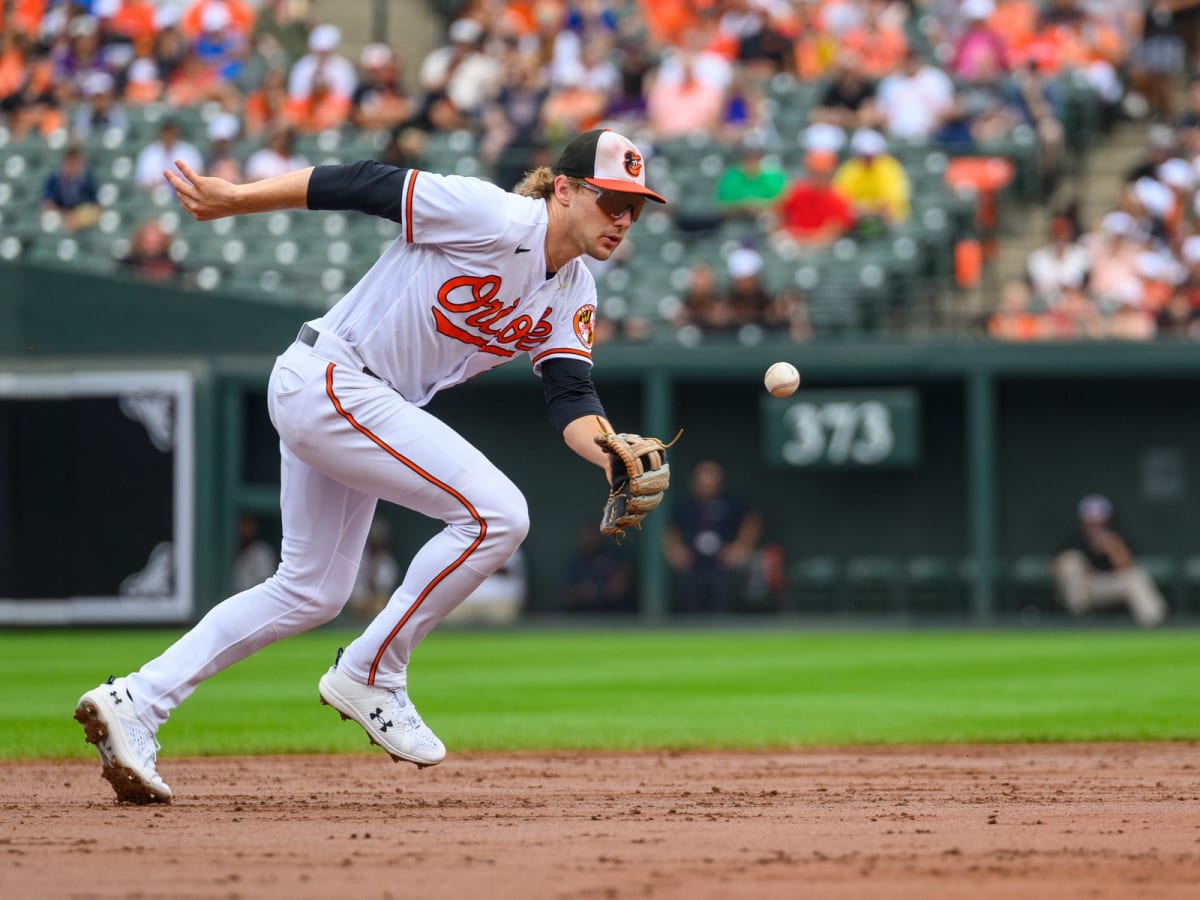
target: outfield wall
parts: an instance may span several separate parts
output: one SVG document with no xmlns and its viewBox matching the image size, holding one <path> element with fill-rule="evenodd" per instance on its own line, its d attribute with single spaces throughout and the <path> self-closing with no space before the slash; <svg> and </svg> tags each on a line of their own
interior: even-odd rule
<svg viewBox="0 0 1200 900">
<path fill-rule="evenodd" d="M 1200 457 L 1200 426 L 1190 407 L 1200 385 L 1200 347 L 1188 343 L 1010 346 L 967 342 L 675 347 L 671 345 L 602 347 L 595 378 L 617 427 L 670 437 L 681 426 L 686 432 L 671 457 L 679 496 L 694 462 L 713 457 L 725 465 L 731 489 L 764 514 L 768 539 L 785 549 L 794 580 L 779 604 L 791 612 L 895 611 L 921 591 L 939 596 L 932 610 L 984 621 L 1022 609 L 1019 591 L 1044 592 L 1044 561 L 1070 528 L 1080 495 L 1097 490 L 1113 498 L 1123 526 L 1174 590 L 1184 588 L 1185 561 L 1200 554 L 1193 461 Z M 225 595 L 238 510 L 258 511 L 277 529 L 277 441 L 266 415 L 263 391 L 273 355 L 289 341 L 306 314 L 218 296 L 149 288 L 62 273 L 0 268 L 0 373 L 8 375 L 105 370 L 183 371 L 195 387 L 194 599 L 199 612 Z M 562 571 L 581 522 L 597 520 L 605 486 L 559 442 L 546 419 L 538 382 L 522 364 L 513 364 L 439 396 L 430 408 L 481 447 L 528 495 L 534 523 L 527 544 L 534 612 L 560 609 Z M 664 516 L 656 513 L 630 544 L 640 566 L 643 611 L 652 618 L 669 612 L 670 580 L 656 549 Z M 898 396 L 914 403 L 891 424 L 916 429 L 906 452 L 872 456 L 866 412 L 854 431 L 837 432 L 846 411 L 875 411 Z M 766 398 L 760 374 L 775 359 L 790 359 L 800 368 L 805 385 L 790 401 Z M 410 515 L 391 516 L 397 552 L 415 547 L 436 526 Z M 62 478 L 55 456 L 25 456 L 19 473 L 9 464 L 8 482 Z M 813 422 L 824 423 L 823 451 L 815 456 L 796 443 Z M 104 509 L 91 501 L 63 514 L 104 527 Z M 25 554 L 18 523 L 10 522 L 7 545 Z M 0 420 L 0 446 L 14 441 L 12 421 Z M 782 411 L 807 402 L 798 418 Z M 833 568 L 807 567 L 815 559 Z"/>
</svg>

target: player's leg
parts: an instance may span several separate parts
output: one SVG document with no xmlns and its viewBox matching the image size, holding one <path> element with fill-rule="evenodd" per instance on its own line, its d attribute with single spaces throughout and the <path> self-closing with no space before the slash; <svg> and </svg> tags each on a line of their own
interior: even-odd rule
<svg viewBox="0 0 1200 900">
<path fill-rule="evenodd" d="M 105 773 L 120 798 L 137 802 L 169 801 L 172 793 L 156 772 L 157 731 L 173 709 L 185 700 L 201 681 L 271 642 L 330 620 L 344 605 L 352 588 L 375 505 L 375 498 L 356 491 L 309 466 L 283 445 L 281 470 L 282 560 L 278 571 L 266 581 L 219 604 L 175 644 L 127 678 L 114 679 L 82 696 L 75 717 L 83 725 L 87 739 L 98 747 Z M 300 378 L 284 379 L 278 365 L 272 377 L 270 398 L 277 392 L 300 393 Z M 319 385 L 322 369 L 312 373 Z"/>
<path fill-rule="evenodd" d="M 328 402 L 303 425 L 302 433 L 320 432 L 324 437 L 317 445 L 308 445 L 301 435 L 287 441 L 311 465 L 360 492 L 400 505 L 445 523 L 445 527 L 418 551 L 385 609 L 345 651 L 341 669 L 364 683 L 395 689 L 405 687 L 404 671 L 411 651 L 424 635 L 510 557 L 528 532 L 528 506 L 518 488 L 474 446 L 439 419 L 408 402 L 383 383 L 342 366 L 332 366 L 324 388 Z"/>
<path fill-rule="evenodd" d="M 217 605 L 171 647 L 126 678 L 118 678 L 82 695 L 75 714 L 102 758 L 103 772 L 120 799 L 135 802 L 169 802 L 172 793 L 156 771 L 157 731 L 172 711 L 186 699 L 202 681 L 270 643 L 327 622 L 344 606 L 353 584 L 376 502 L 306 465 L 283 446 L 281 508 L 283 515 L 282 559 L 277 572 L 266 581 Z"/>
<path fill-rule="evenodd" d="M 1114 575 L 1121 582 L 1125 601 L 1135 621 L 1140 625 L 1146 627 L 1153 627 L 1162 623 L 1167 615 L 1167 605 L 1161 593 L 1148 572 L 1139 566 L 1134 566 Z"/>
<path fill-rule="evenodd" d="M 1089 589 L 1088 568 L 1086 558 L 1082 552 L 1074 550 L 1061 552 L 1054 561 L 1053 571 L 1056 587 L 1066 609 L 1073 615 L 1082 615 L 1091 608 L 1092 600 Z"/>
<path fill-rule="evenodd" d="M 440 621 L 511 556 L 528 531 L 528 512 L 520 491 L 483 454 L 443 422 L 411 404 L 382 383 L 342 366 L 330 368 L 325 387 L 328 403 L 312 426 L 333 437 L 310 450 L 310 462 L 360 491 L 397 504 L 444 522 L 446 526 L 418 551 L 387 606 L 341 656 L 334 670 L 322 679 L 321 694 L 326 701 L 364 727 L 393 756 L 428 765 L 441 760 L 445 750 L 414 713 L 406 693 L 406 668 L 413 648 Z"/>
<path fill-rule="evenodd" d="M 404 459 L 404 468 L 420 471 L 421 490 L 392 494 L 382 486 L 381 497 L 445 522 L 445 527 L 422 546 L 412 558 L 402 580 L 383 611 L 368 626 L 362 635 L 347 647 L 340 668 L 364 683 L 395 689 L 406 687 L 406 668 L 413 649 L 439 623 L 511 556 L 527 534 L 529 523 L 526 503 L 518 488 L 478 450 L 441 421 L 409 404 L 377 433 L 388 435 L 388 449 Z"/>
<path fill-rule="evenodd" d="M 195 689 L 199 683 L 271 643 L 328 622 L 344 607 L 352 590 L 376 504 L 375 498 L 354 490 L 303 462 L 285 445 L 281 445 L 281 499 L 282 533 L 281 561 L 276 573 L 263 583 L 231 597 L 210 610 L 196 626 L 158 657 L 127 678 L 138 716 L 156 730 Z"/>
</svg>

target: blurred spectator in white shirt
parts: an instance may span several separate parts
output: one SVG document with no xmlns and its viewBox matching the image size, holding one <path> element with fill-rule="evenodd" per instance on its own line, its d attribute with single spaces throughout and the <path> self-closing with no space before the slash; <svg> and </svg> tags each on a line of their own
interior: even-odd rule
<svg viewBox="0 0 1200 900">
<path fill-rule="evenodd" d="M 1064 289 L 1078 289 L 1086 283 L 1089 269 L 1089 255 L 1086 249 L 1077 242 L 1076 226 L 1071 216 L 1059 213 L 1052 218 L 1049 227 L 1050 242 L 1031 253 L 1027 265 L 1035 303 L 1044 308 L 1052 308 L 1060 303 Z"/>
<path fill-rule="evenodd" d="M 310 164 L 305 157 L 294 153 L 293 149 L 294 139 L 294 132 L 286 126 L 278 126 L 270 132 L 267 145 L 254 152 L 247 160 L 245 166 L 245 178 L 247 182 L 253 182 L 306 167 Z"/>
<path fill-rule="evenodd" d="M 470 117 L 480 112 L 485 102 L 495 95 L 503 82 L 502 62 L 483 51 L 482 44 L 485 34 L 483 26 L 473 19 L 461 18 L 451 24 L 448 34 L 449 43 L 434 50 L 426 56 L 419 70 L 419 84 L 421 89 L 431 95 L 444 95 L 461 115 Z"/>
<path fill-rule="evenodd" d="M 313 29 L 309 37 L 310 52 L 294 63 L 289 76 L 288 87 L 289 96 L 294 100 L 302 100 L 312 95 L 315 86 L 318 81 L 330 91 L 349 102 L 357 84 L 357 75 L 353 63 L 334 52 L 341 43 L 342 35 L 340 29 L 331 24 L 322 24 Z"/>
<path fill-rule="evenodd" d="M 84 140 L 94 132 L 101 133 L 109 129 L 128 130 L 128 118 L 123 108 L 115 97 L 115 80 L 107 72 L 97 71 L 90 74 L 84 84 L 87 101 L 76 108 L 72 121 L 72 134 L 75 140 Z"/>
<path fill-rule="evenodd" d="M 148 189 L 167 184 L 162 172 L 168 169 L 176 171 L 175 161 L 180 160 L 197 172 L 203 171 L 203 160 L 198 148 L 181 138 L 181 132 L 178 123 L 169 118 L 163 120 L 160 126 L 158 139 L 145 147 L 139 152 L 136 162 L 135 178 L 138 185 Z"/>
<path fill-rule="evenodd" d="M 880 82 L 877 93 L 878 104 L 883 113 L 886 131 L 893 137 L 908 140 L 923 140 L 931 137 L 954 111 L 954 85 L 950 78 L 941 70 L 924 62 L 916 52 L 910 49 L 901 70 L 886 77 Z"/>
<path fill-rule="evenodd" d="M 1142 289 L 1137 270 L 1137 258 L 1144 249 L 1141 233 L 1134 218 L 1124 211 L 1112 211 L 1103 218 L 1099 228 L 1083 237 L 1082 242 L 1088 252 L 1089 290 L 1104 308 L 1115 308 L 1119 303 L 1128 301 L 1141 302 Z"/>
</svg>

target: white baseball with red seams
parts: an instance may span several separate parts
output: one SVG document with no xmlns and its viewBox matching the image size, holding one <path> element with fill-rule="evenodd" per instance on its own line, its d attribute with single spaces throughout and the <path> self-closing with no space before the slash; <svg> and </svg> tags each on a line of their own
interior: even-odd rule
<svg viewBox="0 0 1200 900">
<path fill-rule="evenodd" d="M 422 513 L 446 526 L 417 553 L 387 607 L 348 648 L 337 666 L 357 681 L 390 689 L 404 688 L 411 649 L 521 543 L 529 527 L 526 501 L 511 480 L 463 437 L 421 408 L 439 391 L 520 356 L 527 356 L 536 372 L 545 360 L 560 357 L 590 361 L 597 299 L 593 280 L 577 257 L 547 278 L 556 265 L 545 257 L 548 215 L 545 201 L 511 194 L 483 181 L 412 171 L 405 177 L 403 232 L 355 287 L 324 316 L 308 324 L 320 334 L 313 346 L 297 341 L 278 358 L 269 383 L 268 408 L 281 438 L 282 474 L 283 563 L 275 576 L 213 608 L 200 624 L 164 653 L 127 678 L 140 717 L 155 730 L 202 680 L 272 642 L 333 619 L 349 597 L 378 498 Z"/>
<path fill-rule="evenodd" d="M 773 364 L 766 371 L 764 378 L 764 384 L 769 393 L 776 397 L 787 397 L 796 391 L 800 382 L 800 377 L 797 369 L 788 362 L 781 361 Z"/>
</svg>

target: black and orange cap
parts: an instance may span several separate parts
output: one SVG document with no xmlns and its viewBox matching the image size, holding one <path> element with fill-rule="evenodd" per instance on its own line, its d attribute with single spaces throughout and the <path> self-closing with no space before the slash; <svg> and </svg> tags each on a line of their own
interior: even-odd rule
<svg viewBox="0 0 1200 900">
<path fill-rule="evenodd" d="M 614 191 L 644 195 L 657 202 L 665 204 L 668 200 L 646 187 L 644 159 L 638 148 L 627 138 L 609 129 L 595 129 L 576 136 L 566 145 L 553 168 L 554 173 L 580 178 L 595 186 Z"/>
</svg>

